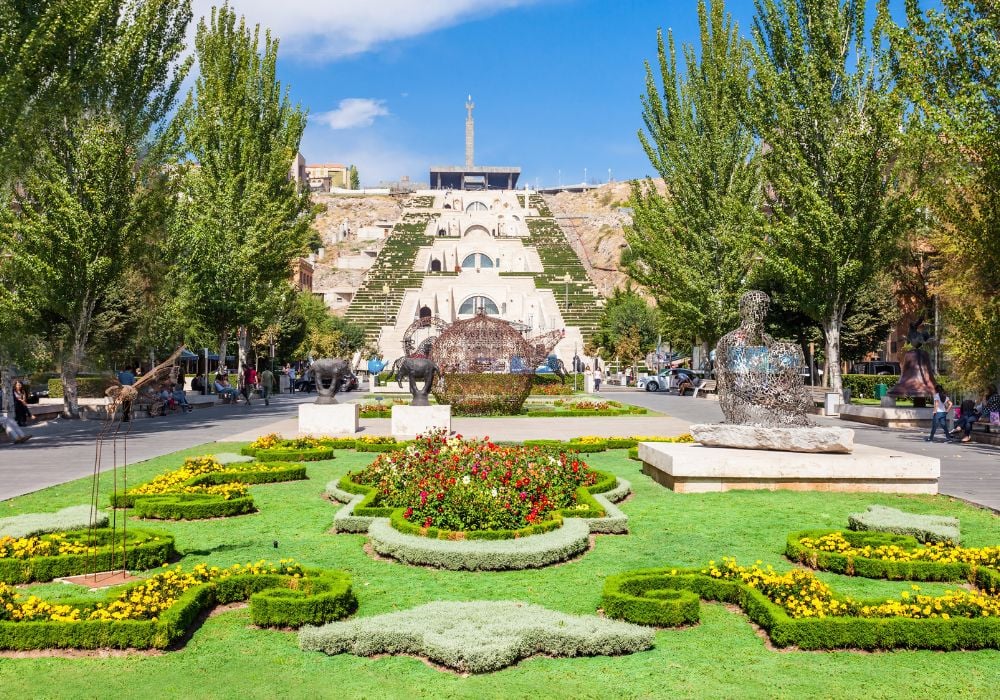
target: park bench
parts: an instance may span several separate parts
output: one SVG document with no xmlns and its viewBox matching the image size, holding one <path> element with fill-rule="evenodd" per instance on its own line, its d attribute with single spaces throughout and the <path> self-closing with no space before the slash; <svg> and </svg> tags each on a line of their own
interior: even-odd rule
<svg viewBox="0 0 1000 700">
<path fill-rule="evenodd" d="M 821 406 L 825 404 L 825 398 L 827 393 L 830 393 L 830 388 L 819 386 L 806 386 L 805 389 L 810 396 L 814 405 L 818 405 Z"/>
<path fill-rule="evenodd" d="M 705 379 L 706 380 L 701 380 L 695 388 L 692 397 L 697 399 L 699 392 L 712 393 L 717 392 L 717 380 Z"/>
</svg>

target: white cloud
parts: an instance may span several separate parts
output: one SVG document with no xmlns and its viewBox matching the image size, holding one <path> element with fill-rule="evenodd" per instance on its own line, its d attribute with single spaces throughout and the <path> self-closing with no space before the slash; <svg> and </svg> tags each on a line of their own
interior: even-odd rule
<svg viewBox="0 0 1000 700">
<path fill-rule="evenodd" d="M 245 15 L 250 24 L 259 23 L 281 39 L 281 53 L 319 61 L 325 61 L 365 52 L 380 44 L 412 37 L 513 8 L 537 3 L 544 0 L 455 0 L 285 0 L 279 3 L 272 0 L 230 0 L 237 13 Z M 193 0 L 194 17 L 209 16 L 212 6 L 222 4 L 217 0 Z"/>
<path fill-rule="evenodd" d="M 317 114 L 312 119 L 335 130 L 368 126 L 372 125 L 376 117 L 389 115 L 389 111 L 382 100 L 366 98 L 347 98 L 340 100 L 337 109 Z"/>
</svg>

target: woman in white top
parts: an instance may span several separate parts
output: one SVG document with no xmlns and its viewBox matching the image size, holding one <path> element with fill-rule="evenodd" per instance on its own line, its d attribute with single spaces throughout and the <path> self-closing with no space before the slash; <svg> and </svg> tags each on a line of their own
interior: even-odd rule
<svg viewBox="0 0 1000 700">
<path fill-rule="evenodd" d="M 925 438 L 925 441 L 932 441 L 939 426 L 945 434 L 947 440 L 948 438 L 947 434 L 947 424 L 946 422 L 947 414 L 953 405 L 951 400 L 947 395 L 942 386 L 938 384 L 935 388 L 933 399 L 934 406 L 933 411 L 931 431 L 929 436 Z"/>
</svg>

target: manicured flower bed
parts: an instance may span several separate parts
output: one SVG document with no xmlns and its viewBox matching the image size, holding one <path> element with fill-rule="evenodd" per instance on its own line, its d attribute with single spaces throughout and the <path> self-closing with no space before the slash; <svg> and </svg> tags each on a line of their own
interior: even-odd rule
<svg viewBox="0 0 1000 700">
<path fill-rule="evenodd" d="M 351 589 L 351 578 L 346 572 L 307 570 L 289 559 L 275 565 L 261 562 L 222 569 L 199 564 L 186 572 L 179 566 L 165 570 L 100 600 L 47 602 L 35 596 L 26 596 L 7 584 L 0 584 L 0 648 L 17 650 L 63 648 L 95 649 L 100 648 L 165 649 L 182 639 L 197 621 L 199 615 L 216 605 L 249 599 L 252 622 L 259 626 L 299 627 L 306 624 L 321 624 L 347 616 L 355 611 L 358 603 Z"/>
<path fill-rule="evenodd" d="M 251 462 L 223 465 L 211 455 L 187 458 L 179 469 L 161 474 L 151 481 L 112 497 L 112 507 L 133 509 L 136 517 L 156 519 L 200 519 L 212 517 L 226 517 L 252 512 L 256 509 L 247 485 L 307 479 L 306 469 L 302 464 L 287 462 Z"/>
<path fill-rule="evenodd" d="M 643 415 L 648 412 L 646 408 L 622 404 L 617 401 L 597 401 L 589 400 L 567 401 L 557 399 L 549 406 L 529 406 L 522 412 L 529 417 L 570 417 Z"/>
<path fill-rule="evenodd" d="M 376 497 L 369 503 L 373 507 L 402 510 L 402 521 L 428 529 L 468 532 L 477 531 L 518 531 L 552 519 L 559 511 L 600 510 L 588 497 L 587 487 L 593 486 L 603 477 L 571 454 L 552 455 L 538 448 L 500 446 L 487 440 L 476 441 L 434 435 L 417 440 L 406 450 L 380 456 L 361 472 L 348 475 L 348 480 L 358 485 L 374 488 Z"/>
<path fill-rule="evenodd" d="M 310 437 L 283 439 L 275 434 L 269 434 L 258 439 L 242 450 L 243 454 L 262 460 L 297 462 L 308 461 L 317 461 L 333 459 L 334 451 L 332 447 L 322 443 L 319 439 Z"/>
<path fill-rule="evenodd" d="M 0 581 L 9 584 L 50 581 L 55 578 L 108 569 L 114 565 L 121 566 L 123 542 L 121 531 L 116 532 L 106 528 L 92 530 L 75 530 L 23 538 L 0 537 Z M 143 570 L 158 566 L 175 557 L 174 538 L 167 534 L 136 528 L 129 528 L 124 542 L 128 555 L 126 566 L 133 570 Z"/>
<path fill-rule="evenodd" d="M 699 621 L 698 597 L 739 604 L 751 620 L 765 629 L 776 646 L 794 645 L 804 649 L 860 648 L 865 649 L 919 648 L 952 650 L 959 649 L 1000 648 L 1000 571 L 996 570 L 998 547 L 972 549 L 940 545 L 918 546 L 914 538 L 872 533 L 841 533 L 834 531 L 808 531 L 791 534 L 788 544 L 788 557 L 810 562 L 813 566 L 851 575 L 929 580 L 968 580 L 976 589 L 948 591 L 941 595 L 923 595 L 915 584 L 896 599 L 862 600 L 838 595 L 812 572 L 798 568 L 779 573 L 770 566 L 739 566 L 734 558 L 725 557 L 718 566 L 713 560 L 704 569 L 654 569 L 630 571 L 607 579 L 601 604 L 607 616 L 644 624 L 670 627 Z"/>
<path fill-rule="evenodd" d="M 814 568 L 848 575 L 899 580 L 944 581 L 974 580 L 978 571 L 1000 570 L 1000 546 L 976 548 L 963 547 L 947 542 L 921 544 L 911 536 L 864 531 L 811 530 L 789 534 L 785 553 L 789 559 L 806 564 Z M 997 572 L 993 589 L 1000 594 L 1000 572 Z"/>
</svg>

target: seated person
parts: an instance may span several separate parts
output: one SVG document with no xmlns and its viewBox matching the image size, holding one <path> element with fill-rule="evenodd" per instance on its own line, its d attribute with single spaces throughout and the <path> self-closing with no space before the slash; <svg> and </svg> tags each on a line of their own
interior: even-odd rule
<svg viewBox="0 0 1000 700">
<path fill-rule="evenodd" d="M 229 386 L 228 380 L 221 374 L 216 376 L 214 387 L 217 395 L 225 400 L 235 402 L 237 399 L 238 393 L 236 389 Z"/>
<path fill-rule="evenodd" d="M 201 374 L 199 373 L 192 379 L 191 386 L 192 391 L 202 392 L 205 388 L 205 381 Z"/>
<path fill-rule="evenodd" d="M 172 411 L 177 409 L 177 404 L 174 399 L 172 390 L 167 383 L 161 384 L 161 386 L 158 396 L 160 400 L 166 408 Z"/>
<path fill-rule="evenodd" d="M 8 418 L 4 416 L 0 416 L 0 427 L 3 428 L 11 442 L 15 444 L 20 444 L 25 442 L 31 438 L 31 435 L 25 433 L 17 424 L 15 420 Z"/>
<path fill-rule="evenodd" d="M 193 408 L 187 400 L 183 385 L 178 383 L 173 385 L 171 393 L 172 395 L 172 399 L 177 406 L 181 407 L 184 411 L 189 412 L 193 410 Z"/>
<path fill-rule="evenodd" d="M 971 434 L 973 426 L 979 419 L 982 414 L 982 403 L 979 407 L 972 399 L 965 399 L 961 404 L 959 408 L 959 416 L 949 437 L 951 439 L 956 436 L 960 431 L 963 433 L 962 442 L 969 442 L 971 439 Z"/>
</svg>

